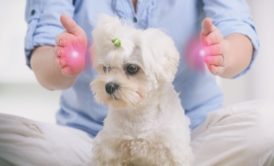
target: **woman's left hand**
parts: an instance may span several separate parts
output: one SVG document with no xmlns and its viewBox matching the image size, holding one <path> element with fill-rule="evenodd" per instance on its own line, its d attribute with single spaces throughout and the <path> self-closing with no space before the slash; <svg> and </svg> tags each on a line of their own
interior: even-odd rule
<svg viewBox="0 0 274 166">
<path fill-rule="evenodd" d="M 224 72 L 229 63 L 228 56 L 227 58 L 226 54 L 228 47 L 228 42 L 226 41 L 221 33 L 217 27 L 213 24 L 211 19 L 209 18 L 205 18 L 202 23 L 202 28 L 200 36 L 201 36 L 202 46 L 202 53 L 204 57 L 204 61 L 206 64 L 210 72 L 215 75 L 221 76 Z"/>
</svg>

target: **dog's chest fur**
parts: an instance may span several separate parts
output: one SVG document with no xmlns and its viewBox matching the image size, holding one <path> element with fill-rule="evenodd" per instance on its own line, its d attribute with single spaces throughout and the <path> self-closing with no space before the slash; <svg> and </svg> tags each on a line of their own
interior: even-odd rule
<svg viewBox="0 0 274 166">
<path fill-rule="evenodd" d="M 111 110 L 108 115 L 105 121 L 105 126 L 95 139 L 93 150 L 95 159 L 98 163 L 94 165 L 104 166 L 102 165 L 123 166 L 154 166 L 165 165 L 169 166 L 178 165 L 174 159 L 174 154 L 178 152 L 173 148 L 177 146 L 172 142 L 174 141 L 181 140 L 183 145 L 185 135 L 184 133 L 186 120 L 184 118 L 182 109 L 177 107 L 178 103 L 177 99 L 177 95 L 171 86 L 167 86 L 165 92 L 169 91 L 159 98 L 156 103 L 151 104 L 143 110 L 135 110 L 134 112 L 126 111 Z M 170 102 L 171 99 L 174 105 L 168 108 L 166 102 Z M 178 129 L 182 131 L 182 134 L 178 134 Z M 178 146 L 177 147 L 180 151 L 182 147 Z M 173 119 L 172 123 L 169 119 Z M 131 115 L 135 113 L 137 115 Z M 174 110 L 167 110 L 172 109 Z"/>
<path fill-rule="evenodd" d="M 114 131 L 117 133 L 113 133 L 113 131 L 109 131 L 105 130 L 98 135 L 98 137 L 101 141 L 97 146 L 93 147 L 98 149 L 94 151 L 98 156 L 97 161 L 102 162 L 97 165 L 108 165 L 108 163 L 112 163 L 113 166 L 119 165 L 124 166 L 159 166 L 159 161 L 162 161 L 161 164 L 166 165 L 176 165 L 172 158 L 172 154 L 169 149 L 170 148 L 167 141 L 164 135 L 157 131 L 157 130 L 161 129 L 154 124 L 148 126 L 144 126 L 143 123 L 138 125 L 128 126 Z M 109 159 L 103 158 L 104 153 L 108 153 Z M 105 148 L 108 148 L 107 152 Z M 113 158 L 109 157 L 113 155 Z M 170 133 L 166 133 L 167 135 Z"/>
</svg>

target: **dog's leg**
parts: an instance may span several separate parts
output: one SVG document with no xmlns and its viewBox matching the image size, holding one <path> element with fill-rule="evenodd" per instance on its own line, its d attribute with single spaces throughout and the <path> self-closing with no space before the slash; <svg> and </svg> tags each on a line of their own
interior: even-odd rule
<svg viewBox="0 0 274 166">
<path fill-rule="evenodd" d="M 164 145 L 159 142 L 157 143 L 151 143 L 151 142 L 141 138 L 137 138 L 139 139 L 126 140 L 122 141 L 120 145 L 120 151 L 122 152 L 123 162 L 123 166 L 125 165 L 130 166 L 128 165 L 141 166 L 171 166 L 175 166 L 177 165 L 170 152 Z"/>
<path fill-rule="evenodd" d="M 120 154 L 115 147 L 116 147 L 116 142 L 112 140 L 108 139 L 101 142 L 100 140 L 100 142 L 96 140 L 95 139 L 92 151 L 93 153 L 92 155 L 92 159 L 89 165 L 92 166 L 122 166 L 122 163 L 120 158 Z"/>
<path fill-rule="evenodd" d="M 168 148 L 169 150 L 172 162 L 173 164 L 174 162 L 174 166 L 191 166 L 193 162 L 193 155 L 191 147 L 188 142 L 189 141 L 184 142 L 184 139 L 178 139 L 181 141 L 178 141 L 170 142 L 168 146 L 170 148 Z M 172 140 L 171 138 L 170 140 Z"/>
<path fill-rule="evenodd" d="M 171 162 L 175 163 L 174 166 L 190 166 L 192 165 L 193 155 L 192 157 L 191 153 L 192 155 L 191 150 L 188 150 L 191 148 L 185 147 L 184 151 L 185 149 L 185 152 L 183 153 L 178 153 L 174 154 L 173 152 L 172 156 L 172 160 L 174 160 Z"/>
</svg>

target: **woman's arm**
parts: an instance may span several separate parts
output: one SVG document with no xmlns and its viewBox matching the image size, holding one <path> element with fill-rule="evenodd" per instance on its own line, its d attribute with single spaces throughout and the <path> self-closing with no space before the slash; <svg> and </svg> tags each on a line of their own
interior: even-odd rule
<svg viewBox="0 0 274 166">
<path fill-rule="evenodd" d="M 41 46 L 35 49 L 32 54 L 31 59 L 31 66 L 39 83 L 46 88 L 50 90 L 54 90 L 63 89 L 69 88 L 74 82 L 77 76 L 84 68 L 85 62 L 85 58 L 87 47 L 87 40 L 86 35 L 83 29 L 77 25 L 73 19 L 68 16 L 62 15 L 61 18 L 61 22 L 65 29 L 65 31 L 58 36 L 56 40 L 56 46 Z"/>
<path fill-rule="evenodd" d="M 226 37 L 225 40 L 227 43 L 227 50 L 225 53 L 224 57 L 227 57 L 228 64 L 225 69 L 223 73 L 219 76 L 226 78 L 232 78 L 236 76 L 246 69 L 249 65 L 251 62 L 252 57 L 253 53 L 253 47 L 251 42 L 249 38 L 241 34 L 234 33 Z"/>
<path fill-rule="evenodd" d="M 31 62 L 31 66 L 36 78 L 41 85 L 46 88 L 50 90 L 66 89 L 67 88 L 71 86 L 74 82 L 76 78 L 76 74 L 75 76 L 68 76 L 63 74 L 59 65 L 56 60 L 55 48 L 52 46 L 42 46 L 35 49 L 32 54 Z"/>
</svg>

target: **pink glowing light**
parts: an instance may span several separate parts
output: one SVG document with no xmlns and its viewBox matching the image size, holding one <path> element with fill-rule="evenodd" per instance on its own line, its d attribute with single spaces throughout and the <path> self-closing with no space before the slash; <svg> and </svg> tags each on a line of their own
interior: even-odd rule
<svg viewBox="0 0 274 166">
<path fill-rule="evenodd" d="M 185 55 L 186 64 L 191 68 L 191 69 L 199 71 L 204 71 L 205 69 L 204 59 L 206 55 L 206 51 L 205 48 L 198 37 L 197 37 L 193 39 L 187 44 Z"/>
<path fill-rule="evenodd" d="M 79 53 L 77 51 L 73 50 L 71 53 L 71 58 L 76 59 L 79 57 Z"/>
<path fill-rule="evenodd" d="M 199 49 L 199 56 L 201 57 L 205 57 L 205 53 L 206 54 L 204 49 L 202 47 L 200 51 Z"/>
<path fill-rule="evenodd" d="M 83 69 L 85 65 L 85 58 L 86 48 L 80 45 L 70 45 L 66 47 L 65 46 L 63 52 L 65 56 L 62 58 L 64 58 L 66 62 L 66 66 L 70 68 L 70 73 L 72 74 L 76 74 L 83 70 Z"/>
</svg>

